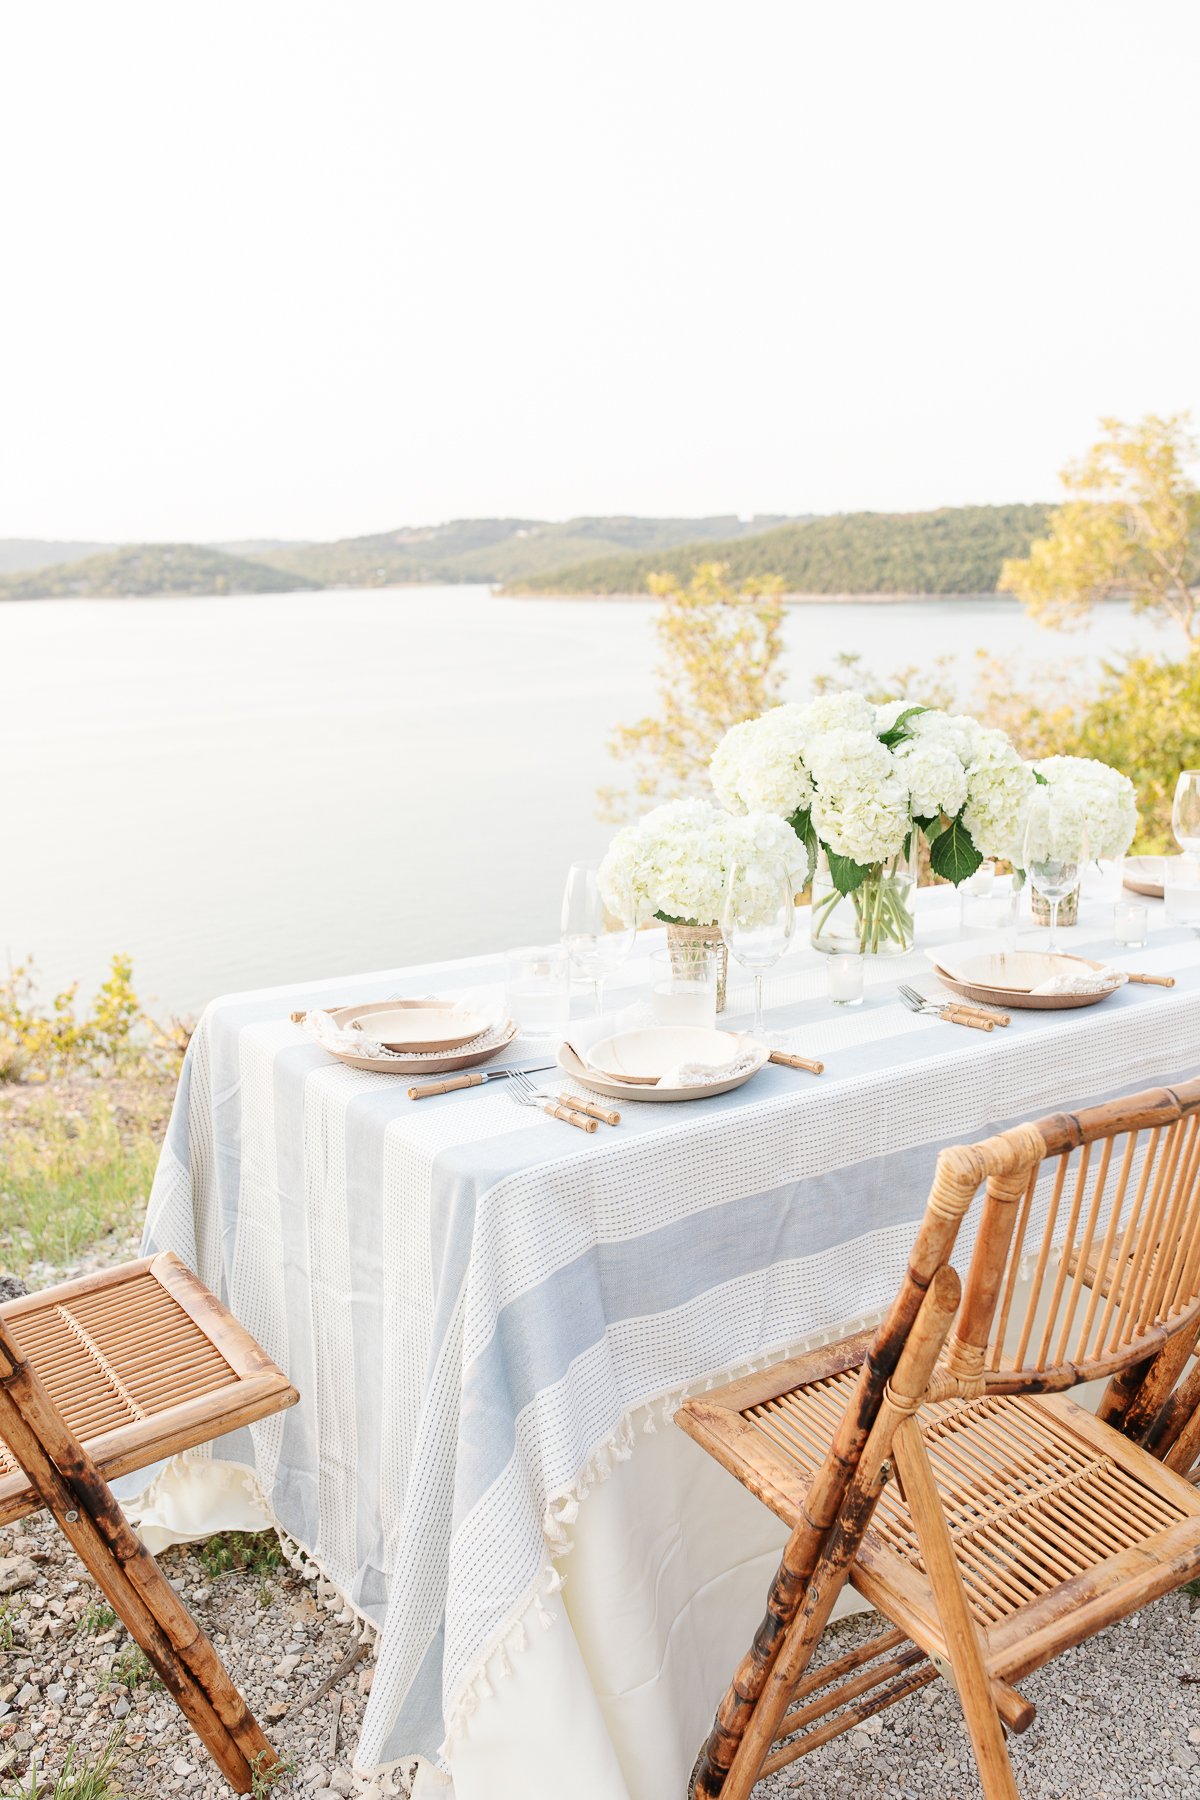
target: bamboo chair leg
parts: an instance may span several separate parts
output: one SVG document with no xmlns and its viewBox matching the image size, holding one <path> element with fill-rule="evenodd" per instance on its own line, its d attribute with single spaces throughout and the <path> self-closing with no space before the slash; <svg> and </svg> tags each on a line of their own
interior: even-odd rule
<svg viewBox="0 0 1200 1800">
<path fill-rule="evenodd" d="M 955 1682 L 974 1749 L 984 1800 L 1019 1800 L 1000 1717 L 994 1701 L 975 1622 L 968 1607 L 942 1505 L 916 1420 L 908 1419 L 895 1432 L 893 1451 L 908 1507 L 945 1632 Z"/>
<path fill-rule="evenodd" d="M 278 1760 L 216 1652 L 126 1520 L 91 1458 L 68 1432 L 29 1367 L 6 1354 L 0 1334 L 0 1433 L 60 1528 L 236 1792 L 251 1793 L 256 1772 L 268 1772 Z"/>
<path fill-rule="evenodd" d="M 947 1264 L 935 1272 L 884 1396 L 842 1509 L 822 1548 L 821 1557 L 799 1609 L 789 1622 L 757 1704 L 741 1738 L 719 1792 L 723 1800 L 746 1800 L 758 1779 L 797 1686 L 803 1676 L 837 1599 L 847 1580 L 860 1543 L 889 1474 L 887 1460 L 898 1420 L 910 1416 L 926 1389 L 958 1307 L 961 1291 L 958 1274 Z"/>
</svg>

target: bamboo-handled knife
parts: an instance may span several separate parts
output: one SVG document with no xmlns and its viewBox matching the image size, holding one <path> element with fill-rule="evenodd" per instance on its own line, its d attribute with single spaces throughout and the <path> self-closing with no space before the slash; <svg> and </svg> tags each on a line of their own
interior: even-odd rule
<svg viewBox="0 0 1200 1800">
<path fill-rule="evenodd" d="M 507 1067 L 486 1071 L 471 1071 L 448 1077 L 441 1081 L 413 1086 L 408 1089 L 408 1097 L 413 1100 L 477 1086 L 496 1080 L 503 1080 L 518 1074 L 529 1074 L 546 1071 L 558 1066 L 552 1063 L 541 1065 L 522 1065 L 518 1067 Z"/>
</svg>

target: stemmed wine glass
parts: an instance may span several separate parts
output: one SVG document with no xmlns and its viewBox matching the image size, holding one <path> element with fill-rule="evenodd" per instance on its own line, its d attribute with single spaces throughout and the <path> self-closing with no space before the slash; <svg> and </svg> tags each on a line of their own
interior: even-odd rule
<svg viewBox="0 0 1200 1800">
<path fill-rule="evenodd" d="M 1176 840 L 1186 855 L 1200 856 L 1200 770 L 1183 770 L 1177 780 L 1172 809 L 1172 828 Z"/>
<path fill-rule="evenodd" d="M 1088 855 L 1086 821 L 1077 802 L 1073 804 L 1055 796 L 1053 791 L 1040 786 L 1030 798 L 1026 816 L 1023 857 L 1025 870 L 1033 887 L 1049 903 L 1050 927 L 1047 952 L 1057 954 L 1057 922 L 1059 906 L 1078 886 Z"/>
<path fill-rule="evenodd" d="M 779 961 L 788 949 L 795 923 L 794 881 L 786 864 L 773 858 L 750 862 L 733 862 L 729 869 L 721 923 L 722 936 L 731 954 L 754 978 L 754 1010 L 753 1035 L 760 1039 L 764 1030 L 763 1001 L 763 979 L 765 971 Z"/>
<path fill-rule="evenodd" d="M 611 908 L 599 881 L 600 860 L 584 860 L 571 863 L 566 882 L 561 914 L 561 940 L 573 968 L 593 985 L 595 1015 L 601 1015 L 604 979 L 625 961 L 633 947 L 637 923 L 637 911 L 633 891 L 611 882 L 607 884 L 613 904 Z"/>
</svg>

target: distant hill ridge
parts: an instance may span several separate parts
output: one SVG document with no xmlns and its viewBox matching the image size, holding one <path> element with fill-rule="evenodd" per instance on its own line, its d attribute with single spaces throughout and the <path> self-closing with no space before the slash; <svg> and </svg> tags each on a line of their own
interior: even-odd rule
<svg viewBox="0 0 1200 1800">
<path fill-rule="evenodd" d="M 995 591 L 1004 558 L 1025 556 L 1033 539 L 1044 531 L 1050 507 L 1038 503 L 1001 506 L 970 506 L 903 514 L 860 512 L 787 523 L 748 538 L 690 546 L 670 553 L 599 558 L 506 585 L 509 594 L 613 595 L 645 593 L 650 574 L 663 573 L 686 579 L 701 550 L 705 559 L 724 562 L 732 582 L 770 575 L 781 577 L 786 591 L 796 594 L 983 594 Z"/>
<path fill-rule="evenodd" d="M 661 553 L 687 543 L 736 540 L 785 522 L 778 514 L 743 522 L 734 515 L 689 519 L 582 517 L 556 523 L 527 519 L 458 520 L 431 527 L 413 527 L 375 535 L 264 553 L 262 560 L 274 567 L 308 575 L 326 586 L 372 587 L 409 583 L 520 581 L 593 558 L 630 553 Z"/>
<path fill-rule="evenodd" d="M 204 546 L 153 544 L 104 551 L 74 562 L 61 563 L 6 578 L 0 585 L 0 599 L 160 597 L 290 591 L 320 586 L 304 577 L 287 575 L 260 562 L 230 555 Z"/>
<path fill-rule="evenodd" d="M 1049 508 L 1038 505 L 948 508 L 920 514 L 859 513 L 805 518 L 713 516 L 701 518 L 582 517 L 561 522 L 515 519 L 460 520 L 323 543 L 285 543 L 263 539 L 225 545 L 157 544 L 100 547 L 0 539 L 0 599 L 196 595 L 468 583 L 499 585 L 505 594 L 602 595 L 646 592 L 650 574 L 661 572 L 685 578 L 698 561 L 727 563 L 732 580 L 777 574 L 791 593 L 864 594 L 968 594 L 994 591 L 1004 557 L 1023 555 L 1044 526 Z M 72 559 L 74 549 L 92 552 Z"/>
</svg>

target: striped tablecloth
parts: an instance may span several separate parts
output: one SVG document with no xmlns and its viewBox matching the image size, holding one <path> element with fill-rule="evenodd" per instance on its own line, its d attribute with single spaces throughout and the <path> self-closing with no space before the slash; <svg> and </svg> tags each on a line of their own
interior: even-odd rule
<svg viewBox="0 0 1200 1800">
<path fill-rule="evenodd" d="M 504 1646 L 519 1656 L 527 1624 L 558 1584 L 554 1561 L 577 1527 L 578 1503 L 687 1387 L 873 1313 L 894 1291 L 939 1147 L 1031 1115 L 1194 1074 L 1200 1065 L 1200 939 L 1154 915 L 1151 942 L 1126 965 L 1175 974 L 1174 990 L 1134 985 L 1083 1011 L 1016 1013 L 1009 1029 L 977 1033 L 905 1012 L 894 991 L 899 978 L 936 986 L 919 946 L 958 937 L 957 899 L 939 889 L 921 896 L 914 956 L 877 961 L 860 1010 L 833 1009 L 825 998 L 824 961 L 801 942 L 768 981 L 769 1025 L 790 1030 L 790 1047 L 826 1061 L 821 1079 L 772 1065 L 737 1093 L 680 1106 L 624 1105 L 622 1126 L 589 1136 L 512 1104 L 499 1084 L 413 1104 L 402 1081 L 339 1066 L 288 1019 L 300 1007 L 478 987 L 504 978 L 502 959 L 426 967 L 225 998 L 208 1007 L 189 1050 L 148 1213 L 146 1249 L 174 1249 L 222 1296 L 301 1390 L 300 1407 L 221 1443 L 215 1454 L 252 1465 L 276 1519 L 380 1633 L 379 1659 L 357 1758 L 364 1771 L 416 1754 L 453 1769 L 455 1743 L 492 1692 L 486 1661 Z M 1088 905 L 1065 945 L 1113 958 L 1110 906 Z M 644 957 L 626 968 L 625 989 L 645 980 Z M 531 1045 L 516 1040 L 504 1060 L 531 1061 Z"/>
</svg>

